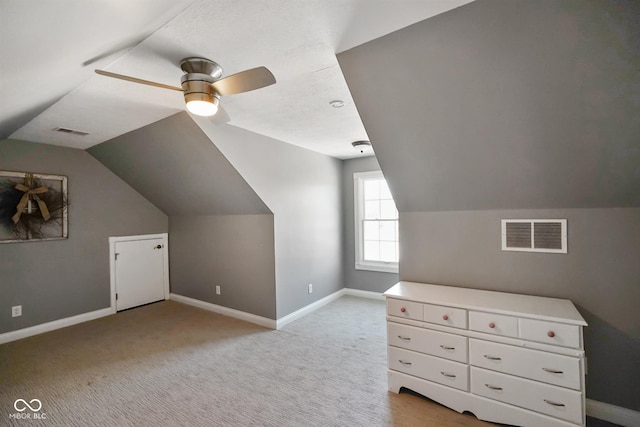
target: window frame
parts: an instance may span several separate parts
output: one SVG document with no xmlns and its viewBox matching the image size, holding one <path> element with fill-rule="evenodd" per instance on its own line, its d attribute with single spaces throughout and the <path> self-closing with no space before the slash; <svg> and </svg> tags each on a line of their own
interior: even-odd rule
<svg viewBox="0 0 640 427">
<path fill-rule="evenodd" d="M 382 171 L 372 171 L 368 172 L 357 172 L 353 174 L 354 182 L 354 217 L 355 251 L 355 269 L 391 273 L 399 273 L 399 262 L 371 261 L 364 260 L 364 240 L 363 236 L 364 232 L 363 227 L 364 221 L 364 181 L 374 179 L 382 179 L 386 181 Z M 394 221 L 399 221 L 399 218 Z M 399 235 L 397 237 L 399 242 Z"/>
</svg>

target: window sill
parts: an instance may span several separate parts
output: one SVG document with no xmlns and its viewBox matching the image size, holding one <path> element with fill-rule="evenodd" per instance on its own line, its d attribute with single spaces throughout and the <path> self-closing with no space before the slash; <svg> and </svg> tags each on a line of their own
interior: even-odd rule
<svg viewBox="0 0 640 427">
<path fill-rule="evenodd" d="M 397 264 L 389 263 L 371 264 L 355 263 L 355 270 L 363 270 L 379 272 L 394 273 L 398 275 L 399 269 Z"/>
</svg>

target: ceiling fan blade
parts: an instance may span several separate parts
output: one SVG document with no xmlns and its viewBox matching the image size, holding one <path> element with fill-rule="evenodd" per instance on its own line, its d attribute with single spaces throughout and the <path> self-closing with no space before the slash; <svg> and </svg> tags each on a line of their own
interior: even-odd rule
<svg viewBox="0 0 640 427">
<path fill-rule="evenodd" d="M 276 83 L 275 77 L 273 75 L 266 67 L 258 67 L 234 74 L 216 81 L 212 85 L 215 90 L 222 96 L 236 94 L 250 91 L 268 86 Z"/>
<path fill-rule="evenodd" d="M 151 86 L 183 92 L 183 89 L 178 87 L 173 86 L 141 79 L 124 75 L 96 69 L 95 72 L 100 75 L 119 79 L 127 81 Z"/>
</svg>

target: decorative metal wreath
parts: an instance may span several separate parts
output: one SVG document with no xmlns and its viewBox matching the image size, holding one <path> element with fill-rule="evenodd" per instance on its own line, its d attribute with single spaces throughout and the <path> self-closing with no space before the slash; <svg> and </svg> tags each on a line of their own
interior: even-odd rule
<svg viewBox="0 0 640 427">
<path fill-rule="evenodd" d="M 15 235 L 16 239 L 23 240 L 41 239 L 45 237 L 43 228 L 53 225 L 61 226 L 68 202 L 65 195 L 55 189 L 49 188 L 31 174 L 26 174 L 24 179 L 5 179 L 0 182 L 0 225 Z"/>
</svg>

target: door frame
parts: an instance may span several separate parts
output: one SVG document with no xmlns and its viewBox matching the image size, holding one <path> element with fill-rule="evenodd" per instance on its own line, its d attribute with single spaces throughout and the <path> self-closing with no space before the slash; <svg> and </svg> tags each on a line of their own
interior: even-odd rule
<svg viewBox="0 0 640 427">
<path fill-rule="evenodd" d="M 116 314 L 116 274 L 115 251 L 116 242 L 145 240 L 158 239 L 162 239 L 164 289 L 164 299 L 168 300 L 170 296 L 169 271 L 168 258 L 168 233 L 163 233 L 159 234 L 138 235 L 128 236 L 123 236 L 109 237 L 110 281 L 110 308 L 112 313 Z"/>
</svg>

